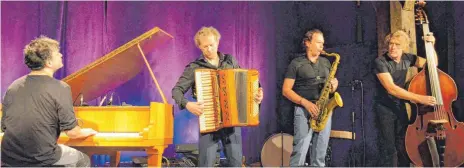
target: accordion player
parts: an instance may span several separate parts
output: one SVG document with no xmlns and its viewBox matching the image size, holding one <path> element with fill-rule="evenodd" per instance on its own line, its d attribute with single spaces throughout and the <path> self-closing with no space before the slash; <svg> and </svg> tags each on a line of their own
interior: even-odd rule
<svg viewBox="0 0 464 168">
<path fill-rule="evenodd" d="M 259 104 L 254 101 L 254 96 L 257 94 L 259 86 L 259 72 L 254 69 L 226 69 L 222 70 L 206 69 L 195 69 L 195 81 L 197 100 L 200 102 L 204 102 L 203 114 L 199 116 L 200 133 L 206 133 L 216 131 L 222 128 L 240 126 L 257 126 L 259 123 Z"/>
</svg>

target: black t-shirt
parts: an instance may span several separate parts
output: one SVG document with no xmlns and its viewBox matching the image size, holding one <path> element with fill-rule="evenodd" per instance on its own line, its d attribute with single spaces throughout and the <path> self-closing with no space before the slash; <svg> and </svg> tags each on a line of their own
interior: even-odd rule
<svg viewBox="0 0 464 168">
<path fill-rule="evenodd" d="M 325 82 L 329 74 L 331 66 L 330 62 L 327 58 L 323 57 L 319 57 L 315 63 L 311 62 L 307 57 L 306 54 L 302 54 L 302 56 L 293 59 L 287 69 L 285 76 L 285 78 L 294 79 L 296 80 L 292 89 L 299 95 L 305 98 L 305 99 L 313 101 L 319 99 L 320 93 Z"/>
<path fill-rule="evenodd" d="M 65 83 L 48 76 L 42 75 L 26 75 L 14 81 L 9 87 L 2 102 L 3 104 L 3 113 L 1 125 L 4 134 L 1 145 L 1 159 L 3 163 L 12 166 L 38 166 L 51 165 L 57 162 L 61 156 L 61 148 L 56 144 L 61 131 L 65 131 L 70 130 L 77 125 L 72 102 L 70 87 Z"/>
<path fill-rule="evenodd" d="M 403 54 L 399 63 L 396 62 L 389 57 L 387 53 L 382 56 L 375 59 L 375 65 L 374 70 L 375 74 L 384 73 L 390 73 L 395 84 L 396 85 L 406 90 L 406 78 L 407 72 L 409 67 L 414 66 L 418 56 L 412 54 L 404 53 Z M 375 97 L 377 102 L 381 103 L 385 105 L 399 105 L 402 101 L 392 95 L 388 94 L 388 92 L 381 84 L 378 78 L 376 78 L 377 84 L 377 93 Z"/>
</svg>

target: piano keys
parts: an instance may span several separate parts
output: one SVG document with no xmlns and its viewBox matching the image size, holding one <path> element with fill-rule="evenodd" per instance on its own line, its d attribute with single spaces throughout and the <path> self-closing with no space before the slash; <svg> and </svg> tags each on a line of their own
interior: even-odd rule
<svg viewBox="0 0 464 168">
<path fill-rule="evenodd" d="M 98 133 L 93 137 L 96 138 L 105 138 L 105 140 L 107 140 L 113 138 L 117 139 L 118 138 L 122 138 L 139 139 L 143 137 L 138 133 Z"/>
</svg>

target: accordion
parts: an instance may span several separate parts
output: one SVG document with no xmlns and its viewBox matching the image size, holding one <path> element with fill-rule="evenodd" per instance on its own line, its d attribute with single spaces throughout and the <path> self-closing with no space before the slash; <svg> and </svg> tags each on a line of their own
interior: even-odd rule
<svg viewBox="0 0 464 168">
<path fill-rule="evenodd" d="M 259 123 L 259 104 L 254 101 L 254 98 L 258 91 L 259 85 L 259 79 L 258 81 L 259 71 L 252 69 L 227 69 L 223 70 L 205 69 L 195 69 L 195 78 L 196 94 L 198 102 L 204 102 L 203 114 L 199 116 L 200 133 L 206 133 L 216 131 L 224 127 L 247 126 L 257 126 Z"/>
</svg>

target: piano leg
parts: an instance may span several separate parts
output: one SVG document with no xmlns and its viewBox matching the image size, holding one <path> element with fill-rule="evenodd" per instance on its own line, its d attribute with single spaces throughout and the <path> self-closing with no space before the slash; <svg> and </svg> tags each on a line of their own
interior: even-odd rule
<svg viewBox="0 0 464 168">
<path fill-rule="evenodd" d="M 154 146 L 156 147 L 146 149 L 147 157 L 148 166 L 150 167 L 152 166 L 161 167 L 162 165 L 162 160 L 164 149 L 168 146 Z"/>
<path fill-rule="evenodd" d="M 113 167 L 117 167 L 120 161 L 120 151 L 111 151 L 113 152 L 109 152 L 110 158 L 111 158 L 110 161 L 111 159 L 110 166 Z"/>
</svg>

